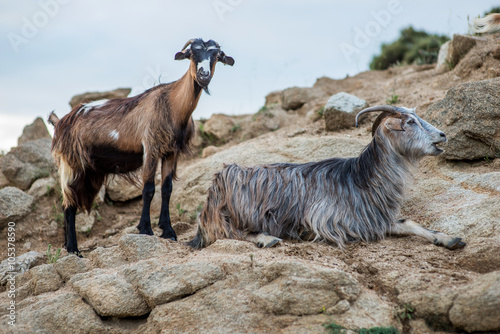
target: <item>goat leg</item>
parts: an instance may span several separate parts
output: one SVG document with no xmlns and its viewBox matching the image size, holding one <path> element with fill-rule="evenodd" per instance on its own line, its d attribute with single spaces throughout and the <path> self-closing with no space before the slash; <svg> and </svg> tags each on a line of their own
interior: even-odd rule
<svg viewBox="0 0 500 334">
<path fill-rule="evenodd" d="M 64 209 L 64 217 L 65 239 L 65 246 L 68 253 L 73 253 L 80 257 L 82 257 L 79 251 L 77 246 L 76 231 L 75 225 L 76 211 L 76 206 L 70 206 Z"/>
<path fill-rule="evenodd" d="M 153 198 L 155 192 L 155 188 L 154 181 L 145 182 L 142 194 L 143 196 L 143 207 L 141 216 L 139 224 L 137 228 L 140 234 L 154 235 L 151 227 L 150 212 L 150 205 Z"/>
<path fill-rule="evenodd" d="M 160 216 L 159 221 L 159 226 L 163 231 L 161 235 L 162 238 L 170 239 L 177 242 L 177 237 L 175 232 L 171 225 L 171 221 L 170 217 L 169 208 L 170 199 L 172 191 L 172 187 L 173 171 L 166 177 L 162 185 L 161 192 L 162 199 Z"/>
<path fill-rule="evenodd" d="M 465 247 L 466 243 L 462 241 L 462 239 L 458 237 L 450 236 L 446 234 L 441 232 L 428 229 L 423 227 L 417 223 L 413 221 L 406 219 L 402 219 L 397 222 L 392 224 L 390 232 L 391 235 L 413 235 L 421 237 L 430 242 L 434 243 L 435 245 L 444 247 L 448 249 L 453 250 Z"/>
</svg>

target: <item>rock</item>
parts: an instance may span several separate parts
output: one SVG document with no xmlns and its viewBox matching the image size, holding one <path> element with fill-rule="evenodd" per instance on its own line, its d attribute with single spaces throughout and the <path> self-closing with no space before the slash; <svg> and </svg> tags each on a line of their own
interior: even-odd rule
<svg viewBox="0 0 500 334">
<path fill-rule="evenodd" d="M 1 189 L 9 185 L 9 181 L 5 176 L 1 170 L 0 171 L 0 189 Z M 0 164 L 1 166 L 1 162 L 0 160 Z"/>
<path fill-rule="evenodd" d="M 96 214 L 94 210 L 92 210 L 89 215 L 87 212 L 82 212 L 77 214 L 75 219 L 75 223 L 77 232 L 82 233 L 89 234 L 92 229 L 95 223 L 96 219 Z"/>
<path fill-rule="evenodd" d="M 447 61 L 448 53 L 449 51 L 450 41 L 448 41 L 441 45 L 438 55 L 438 57 L 436 65 L 436 69 L 441 72 L 443 72 L 451 69 L 450 65 Z"/>
<path fill-rule="evenodd" d="M 282 103 L 281 99 L 282 93 L 281 91 L 276 91 L 269 93 L 265 98 L 265 106 L 269 107 L 274 106 L 280 106 Z"/>
<path fill-rule="evenodd" d="M 43 138 L 47 138 L 51 139 L 51 137 L 44 122 L 42 118 L 37 117 L 32 124 L 25 126 L 22 135 L 18 139 L 18 146 L 26 142 L 35 140 Z"/>
<path fill-rule="evenodd" d="M 135 276 L 135 280 L 131 283 L 138 288 L 138 290 L 151 308 L 187 296 L 194 294 L 195 292 L 212 284 L 219 280 L 223 279 L 224 275 L 221 269 L 217 266 L 207 263 L 188 263 L 179 265 L 166 267 L 161 267 L 149 272 L 139 269 L 140 274 L 134 273 L 138 271 L 137 267 L 126 268 L 123 273 L 128 280 Z"/>
<path fill-rule="evenodd" d="M 120 249 L 117 245 L 109 248 L 98 247 L 89 254 L 89 260 L 94 263 L 96 267 L 103 268 L 108 268 L 117 267 L 123 265 L 127 263 L 123 257 Z"/>
<path fill-rule="evenodd" d="M 35 198 L 25 193 L 21 190 L 17 188 L 13 187 L 6 187 L 0 190 L 0 229 L 6 227 L 9 222 L 15 222 L 24 217 L 31 212 L 31 207 Z"/>
<path fill-rule="evenodd" d="M 449 317 L 453 325 L 458 328 L 466 330 L 468 332 L 495 332 L 500 330 L 500 271 L 496 271 L 482 276 L 477 279 L 472 283 L 462 289 L 455 299 L 453 305 L 449 311 Z"/>
<path fill-rule="evenodd" d="M 15 257 L 13 261 L 9 261 L 9 258 L 4 260 L 0 264 L 0 286 L 6 285 L 7 279 L 11 279 L 19 274 L 23 273 L 34 267 L 43 263 L 46 259 L 45 255 L 35 251 L 31 251 L 16 257 Z"/>
<path fill-rule="evenodd" d="M 119 240 L 118 244 L 123 255 L 125 259 L 132 262 L 147 259 L 154 257 L 165 257 L 168 253 L 168 249 L 164 242 L 165 241 L 160 241 L 159 237 L 140 234 L 126 234 Z"/>
<path fill-rule="evenodd" d="M 72 108 L 82 103 L 86 103 L 99 100 L 107 99 L 122 98 L 126 98 L 130 94 L 131 90 L 130 88 L 119 88 L 112 91 L 100 92 L 89 92 L 73 96 L 69 103 Z"/>
<path fill-rule="evenodd" d="M 124 178 L 114 175 L 109 177 L 106 185 L 106 190 L 107 194 L 112 201 L 124 202 L 130 200 L 137 198 L 142 196 L 142 188 L 136 186 L 132 184 Z"/>
<path fill-rule="evenodd" d="M 103 185 L 97 195 L 95 199 L 94 198 L 94 203 L 98 206 L 100 206 L 105 203 L 104 202 L 106 194 L 106 185 Z"/>
<path fill-rule="evenodd" d="M 340 300 L 338 303 L 331 307 L 326 310 L 326 313 L 329 314 L 341 314 L 346 312 L 350 309 L 350 305 L 348 301 L 346 300 Z"/>
<path fill-rule="evenodd" d="M 430 291 L 413 291 L 401 293 L 398 297 L 398 301 L 400 305 L 411 305 L 414 311 L 415 317 L 426 319 L 427 323 L 429 324 L 434 328 L 449 328 L 451 324 L 448 318 L 448 311 L 453 304 L 453 300 L 457 293 L 449 290 L 440 290 L 434 289 Z"/>
<path fill-rule="evenodd" d="M 430 106 L 422 117 L 444 132 L 447 136 L 449 141 L 442 156 L 450 160 L 472 160 L 496 156 L 500 150 L 500 107 L 500 78 L 459 84 L 448 91 L 444 99 Z"/>
<path fill-rule="evenodd" d="M 31 269 L 17 277 L 17 283 L 19 286 L 16 296 L 16 300 L 21 300 L 30 295 L 37 295 L 52 291 L 58 290 L 63 284 L 63 280 L 52 264 L 44 264 Z"/>
<path fill-rule="evenodd" d="M 500 213 L 497 209 L 500 205 L 500 197 L 498 193 L 490 190 L 495 185 L 491 182 L 487 189 L 479 186 L 492 178 L 482 177 L 474 173 L 459 172 L 455 170 L 451 170 L 445 166 L 440 166 L 438 175 L 429 175 L 421 179 L 409 189 L 403 210 L 403 215 L 412 215 L 416 212 L 420 213 L 421 220 L 430 222 L 425 227 L 452 235 L 461 236 L 467 242 L 479 237 L 494 237 L 500 235 L 500 231 L 497 227 L 500 220 Z"/>
<path fill-rule="evenodd" d="M 168 326 L 170 332 L 237 333 L 257 332 L 268 333 L 325 333 L 322 325 L 328 319 L 321 313 L 323 309 L 322 301 L 329 305 L 336 303 L 320 295 L 319 291 L 338 300 L 352 300 L 351 308 L 343 314 L 335 316 L 335 322 L 339 319 L 350 328 L 355 328 L 394 325 L 393 308 L 372 293 L 361 291 L 359 286 L 350 275 L 337 270 L 294 261 L 284 261 L 261 263 L 250 266 L 248 262 L 242 263 L 235 259 L 216 262 L 226 272 L 225 277 L 191 295 L 155 307 L 148 318 L 146 333 L 155 333 Z M 299 317 L 290 314 L 304 314 Z M 291 281 L 290 285 L 286 285 L 286 280 Z M 284 290 L 273 289 L 278 287 Z"/>
<path fill-rule="evenodd" d="M 460 266 L 462 268 L 480 273 L 487 273 L 500 269 L 500 240 L 496 240 L 491 238 L 478 238 L 468 243 L 467 247 L 463 249 L 457 258 L 457 262 Z"/>
<path fill-rule="evenodd" d="M 49 176 L 55 169 L 55 163 L 51 153 L 51 139 L 45 138 L 27 142 L 13 149 L 2 158 L 0 168 L 7 179 L 14 185 L 23 190 L 28 189 L 35 180 Z"/>
<path fill-rule="evenodd" d="M 32 196 L 36 199 L 38 199 L 50 193 L 56 188 L 58 184 L 56 180 L 55 179 L 51 177 L 46 177 L 48 178 L 44 178 L 36 180 L 31 186 L 28 192 L 28 195 Z"/>
<path fill-rule="evenodd" d="M 223 149 L 215 146 L 213 146 L 211 145 L 204 148 L 202 152 L 202 158 L 205 158 L 214 154 L 222 150 Z"/>
<path fill-rule="evenodd" d="M 344 326 L 345 328 L 356 329 L 378 327 L 388 327 L 392 326 L 397 328 L 398 324 L 394 316 L 394 307 L 375 294 L 373 291 L 363 291 L 349 309 L 343 313 L 339 314 L 335 314 L 334 318 L 337 324 Z"/>
<path fill-rule="evenodd" d="M 135 288 L 122 277 L 115 274 L 100 274 L 89 278 L 83 279 L 72 283 L 73 288 L 89 303 L 100 316 L 124 317 L 133 316 L 141 316 L 151 311 L 141 295 L 137 292 Z"/>
<path fill-rule="evenodd" d="M 90 270 L 89 260 L 81 258 L 73 254 L 64 257 L 56 261 L 54 265 L 55 269 L 65 282 L 67 281 L 76 274 L 86 272 Z"/>
<path fill-rule="evenodd" d="M 336 131 L 342 129 L 353 127 L 355 124 L 355 118 L 357 113 L 368 106 L 367 102 L 357 97 L 347 93 L 341 92 L 330 97 L 324 109 L 324 113 L 326 129 L 328 131 Z"/>
<path fill-rule="evenodd" d="M 49 296 L 46 298 L 38 298 L 20 310 L 18 310 L 16 326 L 17 333 L 52 333 L 56 334 L 71 333 L 93 334 L 116 333 L 111 327 L 106 326 L 93 310 L 91 306 L 84 302 L 81 297 L 73 292 L 67 292 Z"/>
<path fill-rule="evenodd" d="M 450 42 L 446 59 L 446 61 L 454 66 L 458 64 L 461 59 L 475 46 L 477 42 L 477 38 L 470 36 L 455 34 Z"/>
<path fill-rule="evenodd" d="M 311 88 L 307 87 L 306 88 L 296 87 L 292 87 L 286 89 L 282 91 L 281 96 L 281 100 L 282 102 L 281 107 L 285 110 L 296 110 L 300 108 L 305 104 L 310 101 L 320 99 L 325 97 L 325 93 L 321 90 L 315 88 Z"/>
<path fill-rule="evenodd" d="M 203 129 L 204 132 L 210 136 L 218 140 L 227 140 L 231 135 L 234 131 L 236 124 L 232 118 L 223 114 L 213 114 L 209 120 L 205 122 Z"/>
<path fill-rule="evenodd" d="M 323 268 L 314 269 L 298 263 L 274 263 L 267 268 L 263 275 L 272 281 L 254 292 L 253 299 L 257 306 L 270 313 L 275 314 L 289 314 L 298 315 L 319 314 L 326 308 L 333 307 L 340 299 L 344 300 L 355 301 L 360 293 L 360 288 L 355 280 L 347 274 L 341 271 Z"/>
</svg>

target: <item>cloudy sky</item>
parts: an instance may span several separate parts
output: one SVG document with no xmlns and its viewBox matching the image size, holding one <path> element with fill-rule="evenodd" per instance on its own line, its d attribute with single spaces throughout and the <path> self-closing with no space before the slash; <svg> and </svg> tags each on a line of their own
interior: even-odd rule
<svg viewBox="0 0 500 334">
<path fill-rule="evenodd" d="M 319 76 L 341 78 L 367 70 L 371 57 L 379 51 L 381 43 L 396 39 L 401 29 L 410 25 L 430 32 L 450 35 L 467 32 L 467 17 L 481 15 L 499 2 L 491 0 L 473 1 L 444 0 L 440 1 L 372 0 L 337 1 L 331 0 L 284 0 L 280 1 L 248 0 L 206 0 L 176 1 L 144 0 L 140 1 L 54 0 L 24 1 L 0 0 L 0 150 L 7 150 L 16 144 L 24 126 L 40 115 L 45 119 L 52 109 L 61 116 L 70 111 L 68 102 L 73 95 L 89 91 L 103 91 L 123 87 L 133 87 L 132 96 L 158 83 L 174 81 L 181 77 L 188 67 L 187 61 L 174 61 L 174 55 L 188 39 L 195 37 L 217 41 L 225 52 L 236 60 L 234 67 L 218 65 L 210 87 L 212 95 L 203 95 L 193 117 L 207 118 L 214 113 L 238 114 L 256 112 L 263 104 L 266 93 L 294 86 L 311 86 Z"/>
</svg>

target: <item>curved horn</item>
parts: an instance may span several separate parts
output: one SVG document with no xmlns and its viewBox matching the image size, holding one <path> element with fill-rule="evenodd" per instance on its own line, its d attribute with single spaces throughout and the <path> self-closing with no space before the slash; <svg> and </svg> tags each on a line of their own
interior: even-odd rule
<svg viewBox="0 0 500 334">
<path fill-rule="evenodd" d="M 181 51 L 185 50 L 188 46 L 196 40 L 196 39 L 193 38 L 193 39 L 188 40 L 185 44 L 183 48 L 182 47 Z"/>
<path fill-rule="evenodd" d="M 395 114 L 400 114 L 400 112 L 397 107 L 392 106 L 388 105 L 378 105 L 380 106 L 375 106 L 367 108 L 361 111 L 356 115 L 355 122 L 355 126 L 358 127 L 358 122 L 359 116 L 365 113 L 370 112 L 382 111 L 389 112 Z"/>
</svg>

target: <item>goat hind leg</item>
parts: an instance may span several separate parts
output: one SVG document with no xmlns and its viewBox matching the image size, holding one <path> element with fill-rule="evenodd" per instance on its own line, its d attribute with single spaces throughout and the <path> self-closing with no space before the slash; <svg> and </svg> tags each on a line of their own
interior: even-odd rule
<svg viewBox="0 0 500 334">
<path fill-rule="evenodd" d="M 390 235 L 414 235 L 419 236 L 430 242 L 434 243 L 435 245 L 444 247 L 451 250 L 457 249 L 465 247 L 466 243 L 462 241 L 460 237 L 450 236 L 441 232 L 428 229 L 423 227 L 417 223 L 411 220 L 406 219 L 402 219 L 392 224 L 391 227 Z"/>
<path fill-rule="evenodd" d="M 147 156 L 144 163 L 143 178 L 144 183 L 142 195 L 143 197 L 143 207 L 139 224 L 137 228 L 140 234 L 154 235 L 151 227 L 150 212 L 150 205 L 155 193 L 155 186 L 154 179 L 158 160 L 151 158 Z"/>
<path fill-rule="evenodd" d="M 250 233 L 246 236 L 246 240 L 254 243 L 260 248 L 268 248 L 272 247 L 277 244 L 277 243 L 282 241 L 282 239 L 272 236 L 267 233 Z"/>
</svg>

